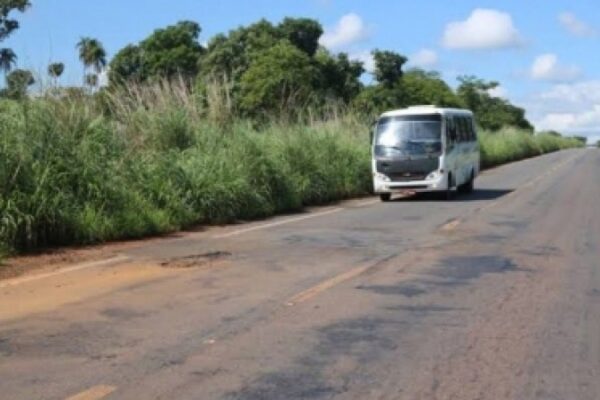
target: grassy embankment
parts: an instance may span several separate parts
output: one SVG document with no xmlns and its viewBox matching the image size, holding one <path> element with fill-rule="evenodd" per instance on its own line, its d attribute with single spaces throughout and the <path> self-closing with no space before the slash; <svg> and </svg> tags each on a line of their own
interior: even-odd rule
<svg viewBox="0 0 600 400">
<path fill-rule="evenodd" d="M 36 99 L 20 103 L 0 101 L 0 253 L 33 250 L 41 247 L 131 238 L 177 230 L 196 224 L 219 223 L 258 218 L 366 193 L 371 186 L 367 126 L 351 115 L 334 116 L 326 121 L 307 124 L 277 123 L 256 128 L 248 121 L 225 123 L 227 106 L 223 104 L 205 104 L 179 88 L 155 87 L 136 90 L 116 97 L 108 109 L 83 98 L 75 101 Z M 574 141 L 548 136 L 534 136 L 508 130 L 500 133 L 481 133 L 484 163 L 489 166 L 576 145 Z"/>
</svg>

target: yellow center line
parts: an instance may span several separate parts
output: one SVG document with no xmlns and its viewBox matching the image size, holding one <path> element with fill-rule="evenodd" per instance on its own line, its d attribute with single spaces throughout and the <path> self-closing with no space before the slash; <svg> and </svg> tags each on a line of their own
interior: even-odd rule
<svg viewBox="0 0 600 400">
<path fill-rule="evenodd" d="M 319 294 L 340 284 L 380 267 L 385 265 L 390 261 L 397 257 L 397 254 L 392 254 L 377 261 L 371 264 L 361 266 L 354 268 L 323 281 L 318 284 L 303 291 L 295 295 L 284 303 L 288 306 L 293 306 L 313 298 Z"/>
<path fill-rule="evenodd" d="M 289 299 L 286 303 L 286 305 L 291 306 L 306 301 L 327 290 L 337 285 L 360 275 L 368 270 L 372 266 L 369 265 L 355 268 L 324 281 L 306 290 L 301 292 Z"/>
<path fill-rule="evenodd" d="M 87 390 L 74 395 L 67 398 L 66 400 L 98 400 L 103 398 L 107 396 L 116 390 L 116 387 L 107 385 L 97 385 Z"/>
</svg>

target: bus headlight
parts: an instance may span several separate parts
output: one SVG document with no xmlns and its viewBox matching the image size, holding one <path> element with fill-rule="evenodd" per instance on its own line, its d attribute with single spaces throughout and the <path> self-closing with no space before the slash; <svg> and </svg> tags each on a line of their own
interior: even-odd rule
<svg viewBox="0 0 600 400">
<path fill-rule="evenodd" d="M 427 176 L 426 180 L 433 180 L 441 178 L 443 174 L 442 171 L 433 171 Z"/>
<path fill-rule="evenodd" d="M 375 178 L 382 181 L 386 182 L 390 182 L 391 180 L 387 175 L 376 172 L 377 173 L 374 173 Z"/>
</svg>

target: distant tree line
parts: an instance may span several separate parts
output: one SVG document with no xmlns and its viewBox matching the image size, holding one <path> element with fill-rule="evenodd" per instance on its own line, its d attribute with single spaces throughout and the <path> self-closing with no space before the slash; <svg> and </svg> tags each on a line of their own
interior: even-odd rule
<svg viewBox="0 0 600 400">
<path fill-rule="evenodd" d="M 103 89 L 110 91 L 124 86 L 166 79 L 181 79 L 201 95 L 206 93 L 208 87 L 216 82 L 226 86 L 235 113 L 242 117 L 259 118 L 301 113 L 309 110 L 316 112 L 333 103 L 349 107 L 368 115 L 374 116 L 385 110 L 419 104 L 469 108 L 474 111 L 480 127 L 496 130 L 504 126 L 512 126 L 533 131 L 533 127 L 525 117 L 524 110 L 501 98 L 492 96 L 489 91 L 498 86 L 498 82 L 490 82 L 471 76 L 459 76 L 459 87 L 454 91 L 437 73 L 416 69 L 405 70 L 407 58 L 395 52 L 377 49 L 372 51 L 374 66 L 372 84 L 364 84 L 360 77 L 366 72 L 363 63 L 352 59 L 345 53 L 333 53 L 318 44 L 324 30 L 319 22 L 308 18 L 287 18 L 277 24 L 264 20 L 214 36 L 204 47 L 199 41 L 201 28 L 196 22 L 184 21 L 155 31 L 142 41 L 124 46 L 109 62 L 104 48 L 99 40 L 83 36 L 76 46 L 83 68 L 82 87 L 87 88 L 89 94 L 97 92 L 100 76 L 108 68 L 108 87 Z M 9 49 L 0 49 L 0 68 L 5 72 L 6 86 L 0 95 L 12 98 L 23 98 L 35 78 L 29 71 L 13 69 L 17 56 Z M 0 0 L 0 42 L 19 26 L 17 21 L 8 17 L 9 13 L 16 10 L 23 12 L 31 4 L 26 0 Z M 48 67 L 48 74 L 56 88 L 65 68 L 63 63 L 53 62 Z"/>
</svg>

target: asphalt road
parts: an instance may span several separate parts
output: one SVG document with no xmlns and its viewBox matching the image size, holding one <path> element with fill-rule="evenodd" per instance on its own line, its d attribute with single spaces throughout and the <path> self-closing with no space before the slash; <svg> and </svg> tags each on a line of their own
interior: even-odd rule
<svg viewBox="0 0 600 400">
<path fill-rule="evenodd" d="M 208 229 L 103 251 L 108 261 L 72 265 L 65 269 L 45 269 L 0 283 L 0 399 L 13 399 L 235 399 L 246 400 L 273 399 L 564 399 L 600 399 L 600 150 L 590 149 L 560 152 L 486 171 L 477 181 L 477 192 L 447 202 L 426 196 L 382 203 L 369 197 L 260 222 Z"/>
</svg>

